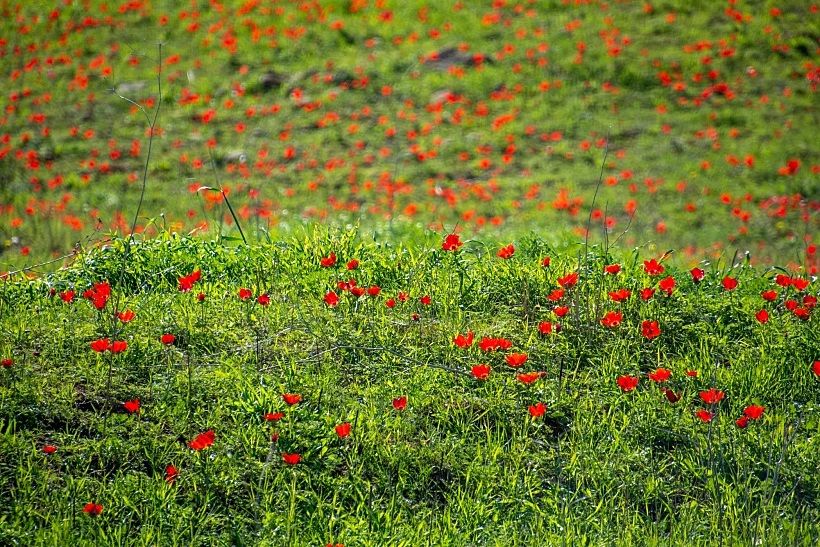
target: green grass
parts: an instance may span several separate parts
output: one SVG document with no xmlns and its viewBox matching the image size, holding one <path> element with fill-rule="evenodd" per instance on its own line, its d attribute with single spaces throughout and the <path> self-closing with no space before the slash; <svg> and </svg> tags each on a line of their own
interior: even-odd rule
<svg viewBox="0 0 820 547">
<path fill-rule="evenodd" d="M 722 2 L 510 3 L 468 2 L 458 11 L 453 3 L 323 1 L 315 3 L 169 2 L 117 5 L 95 1 L 58 6 L 53 20 L 38 4 L 3 2 L 0 24 L 4 110 L 0 117 L 0 269 L 12 271 L 66 254 L 78 243 L 84 248 L 130 228 L 147 159 L 146 116 L 110 89 L 145 107 L 150 119 L 164 94 L 137 230 L 238 236 L 225 205 L 193 191 L 202 186 L 224 187 L 252 241 L 285 238 L 314 223 L 392 232 L 393 240 L 428 229 L 493 239 L 526 236 L 533 228 L 559 236 L 585 230 L 588 210 L 597 209 L 594 233 L 615 236 L 628 227 L 627 246 L 654 243 L 657 250 L 676 248 L 692 262 L 748 251 L 753 264 L 801 267 L 816 274 L 820 157 L 816 144 L 819 16 L 816 5 L 802 0 L 744 2 L 736 6 Z M 464 45 L 454 69 L 428 59 Z M 592 203 L 608 132 L 609 148 L 601 191 Z M 793 174 L 779 174 L 792 159 L 800 162 Z M 261 79 L 274 72 L 279 82 L 267 88 Z M 563 195 L 577 207 L 555 208 Z M 478 53 L 486 58 L 479 69 L 471 59 Z"/>
<path fill-rule="evenodd" d="M 79 256 L 70 267 L 32 282 L 18 275 L 2 284 L 0 318 L 4 357 L 15 361 L 0 371 L 0 542 L 29 545 L 612 545 L 814 545 L 820 536 L 817 377 L 811 370 L 820 353 L 814 309 L 805 322 L 786 309 L 785 302 L 818 292 L 814 281 L 803 292 L 774 283 L 781 271 L 718 263 L 707 266 L 704 280 L 696 285 L 678 253 L 665 258 L 663 275 L 648 276 L 637 254 L 549 242 L 533 235 L 517 241 L 512 259 L 497 258 L 498 246 L 469 239 L 457 253 L 444 251 L 438 236 L 412 244 L 364 241 L 356 232 L 316 232 L 273 244 L 233 247 L 169 235 L 134 245 L 119 284 L 123 242 Z M 136 318 L 115 328 L 128 346 L 123 353 L 96 353 L 88 344 L 112 336 L 112 312 L 117 301 Z M 112 282 L 112 296 L 100 312 L 81 293 L 103 280 Z M 672 371 L 666 386 L 682 397 L 673 405 L 647 374 L 661 367 Z M 677 282 L 673 290 L 642 301 L 637 292 L 671 275 Z M 353 277 L 361 287 L 380 286 L 381 294 L 356 297 L 335 287 Z M 561 277 L 578 271 L 580 280 L 558 301 L 549 300 Z M 484 336 L 510 339 L 511 349 L 486 353 L 476 346 Z M 762 416 L 741 430 L 735 423 L 750 404 L 766 406 Z M 196 452 L 185 444 L 210 429 L 216 433 L 213 445 Z M 600 324 L 604 311 L 623 311 L 623 323 L 613 330 Z M 178 291 L 178 279 L 199 269 L 203 273 L 190 292 Z M 698 394 L 713 387 L 726 394 L 717 405 L 706 405 Z M 650 340 L 640 334 L 643 320 L 658 322 L 662 334 Z M 623 287 L 634 292 L 624 303 L 613 303 L 606 293 Z M 473 378 L 470 368 L 484 362 L 493 369 L 486 381 Z M 640 378 L 636 389 L 624 393 L 616 380 L 625 375 Z M 515 369 L 504 362 L 509 353 L 527 353 L 527 362 Z M 474 332 L 474 345 L 458 348 L 452 338 Z M 544 335 L 537 328 L 544 321 L 561 324 L 560 332 Z M 525 386 L 515 374 L 542 371 L 542 377 Z M 717 412 L 712 422 L 702 423 L 694 413 L 705 408 Z M 352 425 L 349 437 L 339 438 L 333 427 L 346 422 Z M 81 510 L 91 501 L 104 507 L 96 518 Z M 130 414 L 122 404 L 139 397 L 141 413 Z M 603 274 L 603 266 L 616 262 L 624 267 L 618 275 Z M 298 465 L 285 465 L 280 452 L 302 456 Z M 333 289 L 341 302 L 330 308 L 322 297 Z M 283 403 L 284 392 L 303 396 L 294 407 Z M 545 404 L 543 417 L 531 417 L 528 405 Z M 734 292 L 722 288 L 726 275 L 740 281 Z M 179 470 L 173 485 L 164 479 L 168 464 Z M 759 323 L 754 314 L 762 308 L 771 312 L 769 323 Z M 401 291 L 410 297 L 392 308 L 385 305 Z M 332 251 L 338 260 L 332 268 L 319 265 Z M 58 294 L 76 290 L 76 301 L 66 304 Z M 407 396 L 406 409 L 393 409 L 392 399 Z M 779 291 L 774 303 L 760 297 L 769 288 Z M 254 302 L 262 292 L 271 296 L 268 307 Z M 570 308 L 562 319 L 553 314 L 557 304 Z M 282 411 L 285 417 L 274 423 L 263 416 Z M 240 300 L 239 288 L 250 288 L 252 299 Z M 163 333 L 177 337 L 171 346 L 161 344 Z M 359 268 L 348 272 L 345 263 L 357 258 Z"/>
</svg>

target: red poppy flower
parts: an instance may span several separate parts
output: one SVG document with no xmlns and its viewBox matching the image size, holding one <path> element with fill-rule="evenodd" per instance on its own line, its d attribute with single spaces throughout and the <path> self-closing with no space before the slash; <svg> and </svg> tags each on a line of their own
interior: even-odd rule
<svg viewBox="0 0 820 547">
<path fill-rule="evenodd" d="M 650 340 L 660 335 L 661 333 L 657 321 L 642 321 L 642 335 Z"/>
<path fill-rule="evenodd" d="M 658 263 L 656 259 L 652 259 L 648 261 L 644 261 L 644 269 L 647 274 L 652 275 L 658 275 L 664 272 L 664 266 Z"/>
<path fill-rule="evenodd" d="M 513 245 L 509 244 L 508 246 L 502 248 L 497 252 L 497 256 L 503 259 L 507 259 L 511 258 L 514 254 L 515 249 Z"/>
<path fill-rule="evenodd" d="M 126 350 L 128 345 L 126 341 L 114 341 L 108 349 L 113 353 L 120 353 Z"/>
<path fill-rule="evenodd" d="M 117 315 L 119 318 L 124 324 L 133 320 L 135 316 L 134 312 L 130 310 L 126 310 Z"/>
<path fill-rule="evenodd" d="M 519 366 L 526 362 L 528 358 L 526 354 L 510 354 L 505 357 L 507 364 L 513 367 Z"/>
<path fill-rule="evenodd" d="M 691 276 L 692 274 L 692 279 L 695 284 L 699 283 L 704 279 L 705 275 L 705 271 L 696 267 L 690 271 Z"/>
<path fill-rule="evenodd" d="M 191 274 L 182 277 L 178 279 L 178 290 L 181 292 L 189 292 L 192 288 L 195 282 L 199 280 L 201 275 L 201 271 L 197 270 Z"/>
<path fill-rule="evenodd" d="M 338 436 L 341 438 L 347 437 L 350 434 L 351 424 L 347 423 L 344 423 L 339 425 L 335 426 L 335 430 Z"/>
<path fill-rule="evenodd" d="M 297 465 L 300 460 L 300 455 L 298 454 L 292 454 L 282 453 L 283 459 L 286 464 L 295 465 L 296 463 Z"/>
<path fill-rule="evenodd" d="M 13 360 L 11 359 L 5 359 L 1 361 L 0 362 L 0 366 L 4 367 L 8 367 L 10 368 L 13 364 Z"/>
<path fill-rule="evenodd" d="M 450 234 L 445 237 L 444 243 L 443 241 L 442 245 L 442 249 L 446 251 L 455 251 L 464 244 L 460 240 L 460 236 L 457 234 Z"/>
<path fill-rule="evenodd" d="M 333 307 L 339 304 L 339 299 L 337 295 L 334 291 L 331 291 L 324 296 L 324 300 L 328 306 Z"/>
<path fill-rule="evenodd" d="M 453 343 L 461 348 L 465 348 L 470 346 L 473 344 L 474 338 L 473 332 L 469 332 L 466 338 L 463 334 L 458 334 L 456 338 L 453 339 Z"/>
<path fill-rule="evenodd" d="M 559 289 L 553 290 L 551 294 L 547 296 L 548 299 L 552 301 L 557 301 L 564 297 L 565 292 L 563 288 Z"/>
<path fill-rule="evenodd" d="M 140 408 L 139 398 L 135 398 L 135 400 L 133 401 L 128 401 L 124 403 L 125 408 L 131 413 L 139 412 Z"/>
<path fill-rule="evenodd" d="M 764 300 L 771 302 L 777 299 L 778 295 L 777 291 L 771 290 L 762 292 L 762 296 Z"/>
<path fill-rule="evenodd" d="M 560 306 L 555 308 L 554 308 L 553 312 L 556 316 L 561 317 L 565 316 L 568 313 L 569 309 L 567 306 Z"/>
<path fill-rule="evenodd" d="M 301 395 L 289 394 L 283 394 L 282 397 L 285 402 L 289 405 L 293 405 L 301 401 L 302 397 Z"/>
<path fill-rule="evenodd" d="M 53 454 L 57 450 L 56 446 L 51 445 L 47 445 L 43 447 L 43 451 L 47 454 Z"/>
<path fill-rule="evenodd" d="M 744 416 L 739 419 L 735 421 L 736 426 L 741 429 L 743 429 L 747 427 L 749 423 L 749 421 L 748 417 Z"/>
<path fill-rule="evenodd" d="M 349 290 L 352 295 L 356 297 L 359 297 L 365 294 L 365 289 L 360 287 L 351 287 Z"/>
<path fill-rule="evenodd" d="M 381 290 L 379 286 L 374 285 L 367 289 L 367 294 L 371 296 L 377 296 L 379 295 Z"/>
<path fill-rule="evenodd" d="M 630 296 L 632 291 L 623 288 L 616 291 L 607 293 L 614 302 L 620 302 L 626 300 Z"/>
<path fill-rule="evenodd" d="M 543 267 L 547 267 L 549 266 L 551 261 L 550 257 L 546 257 L 542 260 L 541 264 Z"/>
<path fill-rule="evenodd" d="M 797 301 L 792 299 L 787 299 L 784 303 L 785 308 L 789 311 L 793 311 L 797 309 L 798 305 L 799 305 Z"/>
<path fill-rule="evenodd" d="M 537 372 L 530 372 L 532 373 L 527 373 L 517 374 L 516 378 L 525 384 L 529 384 L 541 377 L 541 374 Z"/>
<path fill-rule="evenodd" d="M 812 371 L 816 376 L 820 377 L 820 361 L 815 361 L 812 366 Z"/>
<path fill-rule="evenodd" d="M 759 310 L 755 315 L 756 319 L 761 323 L 767 323 L 769 319 L 769 315 L 767 311 L 765 310 Z"/>
<path fill-rule="evenodd" d="M 106 351 L 109 347 L 109 339 L 100 339 L 90 343 L 93 350 L 100 353 Z"/>
<path fill-rule="evenodd" d="M 618 378 L 617 383 L 622 390 L 626 392 L 630 391 L 636 388 L 638 383 L 639 379 L 638 377 L 631 377 L 627 375 Z"/>
<path fill-rule="evenodd" d="M 431 297 L 427 295 L 420 297 L 420 301 L 422 305 L 429 305 L 431 302 Z"/>
<path fill-rule="evenodd" d="M 359 261 L 355 259 L 349 261 L 346 266 L 349 271 L 351 270 L 355 270 L 358 266 L 359 265 Z"/>
<path fill-rule="evenodd" d="M 70 303 L 73 302 L 75 296 L 75 292 L 73 291 L 67 291 L 59 293 L 60 298 L 66 303 Z"/>
<path fill-rule="evenodd" d="M 716 388 L 710 388 L 709 390 L 704 392 L 700 392 L 700 396 L 705 403 L 710 404 L 716 404 L 724 397 L 724 393 L 715 389 Z"/>
<path fill-rule="evenodd" d="M 213 430 L 210 430 L 202 434 L 198 434 L 197 438 L 187 443 L 187 445 L 197 451 L 211 446 L 214 444 L 215 438 L 215 434 Z"/>
<path fill-rule="evenodd" d="M 270 303 L 270 298 L 268 294 L 264 293 L 257 298 L 257 302 L 261 305 L 264 306 L 268 306 Z"/>
<path fill-rule="evenodd" d="M 389 308 L 391 308 L 395 307 L 396 301 L 395 299 L 387 299 L 389 300 L 385 301 L 385 305 Z"/>
<path fill-rule="evenodd" d="M 419 321 L 420 319 L 420 317 L 418 313 L 413 313 L 411 316 L 411 320 L 415 321 Z"/>
<path fill-rule="evenodd" d="M 617 328 L 621 324 L 622 318 L 622 312 L 613 312 L 611 311 L 606 313 L 604 317 L 601 319 L 601 323 L 605 326 L 612 328 Z"/>
<path fill-rule="evenodd" d="M 403 410 L 406 406 L 407 401 L 407 397 L 405 396 L 401 396 L 403 397 L 393 399 L 392 402 L 393 407 L 398 410 Z"/>
<path fill-rule="evenodd" d="M 665 388 L 664 393 L 667 399 L 670 403 L 675 403 L 679 401 L 680 399 L 680 395 L 675 393 L 675 392 L 670 389 L 666 389 Z"/>
<path fill-rule="evenodd" d="M 695 413 L 698 418 L 703 422 L 710 422 L 713 418 L 715 415 L 712 413 L 706 410 L 700 410 Z"/>
<path fill-rule="evenodd" d="M 694 370 L 686 370 L 685 373 L 688 376 L 693 377 L 697 377 L 698 375 L 698 371 Z"/>
<path fill-rule="evenodd" d="M 736 288 L 738 284 L 738 283 L 737 279 L 730 277 L 726 277 L 722 280 L 722 284 L 723 286 L 726 290 L 732 290 Z"/>
<path fill-rule="evenodd" d="M 241 288 L 238 293 L 238 295 L 241 300 L 245 300 L 249 299 L 252 295 L 252 293 L 250 289 L 245 288 Z"/>
<path fill-rule="evenodd" d="M 640 291 L 640 295 L 643 300 L 648 300 L 652 298 L 656 292 L 655 289 L 649 288 L 645 288 Z"/>
<path fill-rule="evenodd" d="M 751 419 L 755 420 L 760 418 L 765 409 L 765 406 L 758 406 L 752 405 L 745 408 L 743 412 L 744 412 L 745 416 Z"/>
<path fill-rule="evenodd" d="M 177 469 L 172 465 L 167 465 L 166 471 L 165 480 L 170 483 L 174 483 L 178 475 Z"/>
<path fill-rule="evenodd" d="M 197 295 L 197 301 L 200 302 L 204 302 L 206 298 L 206 295 L 202 293 L 201 293 Z"/>
<path fill-rule="evenodd" d="M 538 331 L 545 335 L 552 333 L 554 329 L 556 333 L 560 331 L 560 325 L 556 324 L 554 326 L 551 322 L 543 321 L 538 326 Z"/>
<path fill-rule="evenodd" d="M 88 503 L 83 509 L 83 513 L 84 512 L 92 516 L 96 516 L 100 515 L 103 509 L 102 505 L 92 503 Z"/>
<path fill-rule="evenodd" d="M 532 417 L 541 417 L 545 413 L 546 407 L 543 403 L 540 402 L 533 406 L 528 406 L 528 410 Z"/>
<path fill-rule="evenodd" d="M 794 315 L 800 319 L 804 321 L 806 321 L 810 318 L 810 314 L 808 310 L 804 308 L 796 308 L 793 312 Z"/>
<path fill-rule="evenodd" d="M 614 265 L 609 265 L 605 266 L 604 271 L 607 274 L 614 275 L 619 273 L 621 269 L 621 266 L 617 264 L 612 264 Z"/>
<path fill-rule="evenodd" d="M 280 419 L 285 415 L 281 412 L 275 414 L 271 413 L 265 414 L 264 418 L 267 420 L 271 421 L 275 421 Z"/>
<path fill-rule="evenodd" d="M 651 380 L 657 383 L 661 383 L 667 381 L 671 374 L 671 371 L 663 368 L 659 368 L 653 373 L 649 373 L 648 376 Z"/>
<path fill-rule="evenodd" d="M 472 367 L 471 372 L 474 377 L 480 380 L 486 380 L 491 372 L 491 367 L 485 364 L 481 364 Z"/>
<path fill-rule="evenodd" d="M 336 252 L 331 252 L 331 254 L 327 257 L 323 257 L 321 260 L 321 266 L 324 267 L 330 267 L 336 264 L 337 259 L 335 253 Z"/>
</svg>

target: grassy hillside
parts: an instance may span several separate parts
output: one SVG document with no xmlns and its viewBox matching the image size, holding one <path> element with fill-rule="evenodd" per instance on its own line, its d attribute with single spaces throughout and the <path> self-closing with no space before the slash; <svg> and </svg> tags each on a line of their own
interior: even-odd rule
<svg viewBox="0 0 820 547">
<path fill-rule="evenodd" d="M 622 242 L 630 246 L 653 242 L 652 253 L 675 247 L 691 261 L 748 252 L 754 264 L 777 263 L 816 271 L 820 153 L 817 146 L 820 17 L 817 4 L 805 1 L 489 2 L 426 3 L 372 0 L 296 2 L 260 1 L 236 2 L 202 1 L 63 2 L 46 11 L 41 4 L 7 1 L 0 2 L 0 205 L 1 269 L 15 270 L 130 230 L 147 164 L 147 188 L 136 230 L 239 236 L 225 202 L 227 196 L 251 240 L 278 239 L 309 223 L 361 226 L 397 240 L 429 229 L 505 240 L 537 230 L 544 236 L 577 237 L 585 232 L 590 211 L 596 240 L 629 229 Z M 147 128 L 159 109 L 152 144 Z M 592 200 L 603 162 L 602 188 Z"/>
<path fill-rule="evenodd" d="M 411 244 L 362 242 L 354 232 L 305 235 L 271 245 L 233 247 L 168 236 L 134 247 L 123 270 L 122 240 L 77 259 L 70 268 L 31 282 L 19 276 L 0 288 L 0 330 L 3 340 L 0 376 L 0 543 L 32 545 L 632 545 L 814 545 L 820 535 L 818 417 L 820 371 L 815 282 L 776 271 L 719 263 L 691 272 L 677 253 L 655 262 L 593 246 L 556 248 L 533 236 L 504 247 L 450 236 Z"/>
</svg>

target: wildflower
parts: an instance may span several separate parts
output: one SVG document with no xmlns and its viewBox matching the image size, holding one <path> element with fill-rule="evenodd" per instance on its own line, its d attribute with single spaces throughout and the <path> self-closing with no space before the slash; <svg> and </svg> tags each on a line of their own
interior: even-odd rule
<svg viewBox="0 0 820 547">
<path fill-rule="evenodd" d="M 252 293 L 250 289 L 245 288 L 241 288 L 238 293 L 238 295 L 241 300 L 245 300 L 249 299 L 252 295 Z"/>
<path fill-rule="evenodd" d="M 610 311 L 601 319 L 601 323 L 605 326 L 612 328 L 617 328 L 621 324 L 622 318 L 622 312 L 614 312 Z"/>
<path fill-rule="evenodd" d="M 519 366 L 526 362 L 528 358 L 526 354 L 510 354 L 506 356 L 506 361 L 510 366 L 515 367 Z"/>
<path fill-rule="evenodd" d="M 613 264 L 615 265 L 608 265 L 604 267 L 604 271 L 606 274 L 615 275 L 619 273 L 621 269 L 621 266 L 617 264 Z"/>
<path fill-rule="evenodd" d="M 769 315 L 767 311 L 765 310 L 759 310 L 755 315 L 756 319 L 761 323 L 767 323 L 769 319 Z"/>
<path fill-rule="evenodd" d="M 327 305 L 331 307 L 335 307 L 339 303 L 339 299 L 337 295 L 334 291 L 331 291 L 324 296 L 324 300 Z"/>
<path fill-rule="evenodd" d="M 670 403 L 675 403 L 679 401 L 680 400 L 680 396 L 670 389 L 666 389 L 665 388 L 664 393 L 667 399 Z"/>
<path fill-rule="evenodd" d="M 113 353 L 120 353 L 126 350 L 128 345 L 126 341 L 115 341 L 107 348 Z"/>
<path fill-rule="evenodd" d="M 401 396 L 403 397 L 393 399 L 392 402 L 393 407 L 397 410 L 403 410 L 406 406 L 407 401 L 407 397 L 405 396 Z"/>
<path fill-rule="evenodd" d="M 664 266 L 658 263 L 656 259 L 652 259 L 648 261 L 644 261 L 644 269 L 647 274 L 652 275 L 658 275 L 664 272 Z"/>
<path fill-rule="evenodd" d="M 778 294 L 777 292 L 773 290 L 769 290 L 762 293 L 762 298 L 767 301 L 771 302 L 777 299 Z"/>
<path fill-rule="evenodd" d="M 542 260 L 541 264 L 543 267 L 547 267 L 549 266 L 551 261 L 550 257 L 546 257 Z"/>
<path fill-rule="evenodd" d="M 103 509 L 102 505 L 92 503 L 88 503 L 83 509 L 83 513 L 84 512 L 92 516 L 96 516 L 100 515 Z"/>
<path fill-rule="evenodd" d="M 626 300 L 630 296 L 632 291 L 623 288 L 616 291 L 607 293 L 614 302 L 620 302 Z"/>
<path fill-rule="evenodd" d="M 187 445 L 197 451 L 212 446 L 214 443 L 215 438 L 215 434 L 213 430 L 210 430 L 202 434 L 198 434 L 197 438 L 187 443 Z"/>
<path fill-rule="evenodd" d="M 551 294 L 547 296 L 548 299 L 552 301 L 557 301 L 564 297 L 565 292 L 563 288 L 559 289 L 553 290 Z"/>
<path fill-rule="evenodd" d="M 652 298 L 656 292 L 655 289 L 649 288 L 645 288 L 640 291 L 640 295 L 643 300 L 648 300 Z"/>
<path fill-rule="evenodd" d="M 515 250 L 513 245 L 509 244 L 508 246 L 502 248 L 497 252 L 497 256 L 503 259 L 510 259 L 513 255 Z"/>
<path fill-rule="evenodd" d="M 445 237 L 444 243 L 443 241 L 442 245 L 442 249 L 446 251 L 455 251 L 464 244 L 460 240 L 460 236 L 457 234 L 450 234 Z"/>
<path fill-rule="evenodd" d="M 300 460 L 300 455 L 295 453 L 293 454 L 282 453 L 283 459 L 286 464 L 293 465 L 297 464 Z"/>
<path fill-rule="evenodd" d="M 742 416 L 742 417 L 735 421 L 736 426 L 741 429 L 743 429 L 747 427 L 749 423 L 749 420 L 747 416 Z"/>
<path fill-rule="evenodd" d="M 545 335 L 552 333 L 554 328 L 557 333 L 560 329 L 560 325 L 554 325 L 550 322 L 544 321 L 538 325 L 538 331 Z"/>
<path fill-rule="evenodd" d="M 556 280 L 561 287 L 569 287 L 573 286 L 577 284 L 578 278 L 578 274 L 576 271 Z"/>
<path fill-rule="evenodd" d="M 269 421 L 276 421 L 282 418 L 285 415 L 281 412 L 277 412 L 279 413 L 269 413 L 264 415 L 264 418 Z"/>
<path fill-rule="evenodd" d="M 95 341 L 90 343 L 93 350 L 99 353 L 106 351 L 109 347 L 109 339 L 99 339 Z"/>
<path fill-rule="evenodd" d="M 540 402 L 533 406 L 528 406 L 528 410 L 532 417 L 541 417 L 545 413 L 546 407 L 543 403 Z"/>
<path fill-rule="evenodd" d="M 135 412 L 139 413 L 140 409 L 139 397 L 134 399 L 136 400 L 132 401 L 128 401 L 124 403 L 125 408 L 131 413 L 135 413 Z"/>
<path fill-rule="evenodd" d="M 375 286 L 372 286 L 366 290 L 367 294 L 371 296 L 378 296 L 380 293 L 381 289 L 379 286 L 373 285 Z"/>
<path fill-rule="evenodd" d="M 491 367 L 485 364 L 481 364 L 472 367 L 471 372 L 474 377 L 480 380 L 486 380 L 491 372 Z"/>
<path fill-rule="evenodd" d="M 696 284 L 700 283 L 704 278 L 705 274 L 704 270 L 703 270 L 696 267 L 689 272 L 691 273 L 693 282 Z"/>
<path fill-rule="evenodd" d="M 685 373 L 688 376 L 693 377 L 697 377 L 698 373 L 698 371 L 694 370 L 686 370 Z"/>
<path fill-rule="evenodd" d="M 758 406 L 752 405 L 745 408 L 743 412 L 744 412 L 745 416 L 751 419 L 755 420 L 760 418 L 765 409 L 765 406 Z"/>
<path fill-rule="evenodd" d="M 706 410 L 700 410 L 695 413 L 698 418 L 704 423 L 709 422 L 713 419 L 714 415 L 714 414 Z"/>
<path fill-rule="evenodd" d="M 463 334 L 458 334 L 456 338 L 453 339 L 453 343 L 461 348 L 465 348 L 470 346 L 473 344 L 474 338 L 473 332 L 469 332 L 466 338 Z"/>
<path fill-rule="evenodd" d="M 642 335 L 650 340 L 660 335 L 660 330 L 657 321 L 642 321 Z"/>
<path fill-rule="evenodd" d="M 197 301 L 200 302 L 204 302 L 206 298 L 206 295 L 202 293 L 201 293 L 197 295 Z"/>
<path fill-rule="evenodd" d="M 289 394 L 283 394 L 282 397 L 285 402 L 289 405 L 293 405 L 301 401 L 302 397 L 301 395 Z"/>
<path fill-rule="evenodd" d="M 816 376 L 820 377 L 820 361 L 815 361 L 812 366 L 812 371 Z"/>
<path fill-rule="evenodd" d="M 431 298 L 429 295 L 425 295 L 425 296 L 420 297 L 420 301 L 422 305 L 429 305 L 431 302 Z"/>
<path fill-rule="evenodd" d="M 270 303 L 270 298 L 268 294 L 264 293 L 257 298 L 257 302 L 261 305 L 264 306 L 268 306 Z"/>
<path fill-rule="evenodd" d="M 166 471 L 165 480 L 170 483 L 174 483 L 178 475 L 177 469 L 172 465 L 167 465 Z"/>
<path fill-rule="evenodd" d="M 51 445 L 47 445 L 43 447 L 43 451 L 47 454 L 53 454 L 57 450 L 56 446 Z"/>
<path fill-rule="evenodd" d="M 172 344 L 175 340 L 175 336 L 171 334 L 165 334 L 161 336 L 161 341 L 163 345 L 168 345 Z"/>
<path fill-rule="evenodd" d="M 531 383 L 541 377 L 540 373 L 536 372 L 526 373 L 519 374 L 515 377 L 523 383 L 527 384 Z"/>
<path fill-rule="evenodd" d="M 631 377 L 626 375 L 618 378 L 617 383 L 622 390 L 626 392 L 630 391 L 636 388 L 638 383 L 639 377 Z"/>
<path fill-rule="evenodd" d="M 336 264 L 337 259 L 335 254 L 336 253 L 332 252 L 331 253 L 328 257 L 323 257 L 320 262 L 322 267 L 330 267 Z"/>
<path fill-rule="evenodd" d="M 75 292 L 73 291 L 67 291 L 59 293 L 60 298 L 66 303 L 70 303 L 73 302 L 75 296 Z"/>
<path fill-rule="evenodd" d="M 671 371 L 663 368 L 659 368 L 653 373 L 649 373 L 648 376 L 651 380 L 657 383 L 661 383 L 667 381 L 670 375 L 671 375 Z"/>
<path fill-rule="evenodd" d="M 348 436 L 352 425 L 348 423 L 344 423 L 339 425 L 335 426 L 335 430 L 337 434 L 340 438 L 344 438 Z"/>
<path fill-rule="evenodd" d="M 179 292 L 189 292 L 192 288 L 195 282 L 199 280 L 201 276 L 201 271 L 197 270 L 191 274 L 182 277 L 178 279 L 178 288 Z"/>
<path fill-rule="evenodd" d="M 396 301 L 395 299 L 387 299 L 389 300 L 385 301 L 385 305 L 389 308 L 391 308 L 395 307 Z"/>
<path fill-rule="evenodd" d="M 355 270 L 359 265 L 359 261 L 355 259 L 349 261 L 346 266 L 349 271 Z"/>
<path fill-rule="evenodd" d="M 660 281 L 659 286 L 661 290 L 664 290 L 670 297 L 672 293 L 676 284 L 675 280 L 670 276 Z"/>
<path fill-rule="evenodd" d="M 700 392 L 700 396 L 705 403 L 710 404 L 716 404 L 724 397 L 724 393 L 715 389 L 716 388 L 710 388 L 709 390 L 704 392 Z"/>
<path fill-rule="evenodd" d="M 737 279 L 730 277 L 726 277 L 722 280 L 722 284 L 725 290 L 732 290 L 736 288 L 738 284 L 738 283 Z"/>
<path fill-rule="evenodd" d="M 562 317 L 568 313 L 569 309 L 567 306 L 560 306 L 555 308 L 554 308 L 553 312 L 556 316 L 561 317 Z"/>
<path fill-rule="evenodd" d="M 135 316 L 134 312 L 130 310 L 125 310 L 125 311 L 118 314 L 118 317 L 124 324 L 133 320 Z"/>
</svg>

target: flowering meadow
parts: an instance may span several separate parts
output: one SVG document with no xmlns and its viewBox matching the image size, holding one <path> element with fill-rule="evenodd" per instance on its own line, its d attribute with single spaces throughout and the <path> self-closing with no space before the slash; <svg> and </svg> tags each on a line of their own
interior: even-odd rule
<svg viewBox="0 0 820 547">
<path fill-rule="evenodd" d="M 379 0 L 57 0 L 50 2 L 0 2 L 0 545 L 271 546 L 785 545 L 816 546 L 820 540 L 820 340 L 817 316 L 820 208 L 819 86 L 820 82 L 820 6 L 810 1 L 545 0 L 428 2 Z"/>
<path fill-rule="evenodd" d="M 1 286 L 3 357 L 0 387 L 0 542 L 25 545 L 601 545 L 605 544 L 740 545 L 815 545 L 820 533 L 820 411 L 820 341 L 817 336 L 817 281 L 803 276 L 719 263 L 688 269 L 677 253 L 642 261 L 637 254 L 616 255 L 597 245 L 554 248 L 535 236 L 497 247 L 451 234 L 408 244 L 363 244 L 355 232 L 318 232 L 274 244 L 233 247 L 167 235 L 133 247 L 123 269 L 123 241 L 80 257 L 70 267 L 32 282 L 21 275 Z"/>
<path fill-rule="evenodd" d="M 451 1 L 331 0 L 293 1 L 145 0 L 24 2 L 3 0 L 0 7 L 0 273 L 53 259 L 130 230 L 145 176 L 148 183 L 136 232 L 150 236 L 162 230 L 239 238 L 236 219 L 260 241 L 275 240 L 308 223 L 361 226 L 401 239 L 429 229 L 499 240 L 526 235 L 534 227 L 557 237 L 583 238 L 590 213 L 595 233 L 625 234 L 626 247 L 651 243 L 651 254 L 674 248 L 693 262 L 749 251 L 753 265 L 816 268 L 820 194 L 820 150 L 817 146 L 820 14 L 814 0 L 618 1 L 589 0 Z M 604 155 L 600 189 L 593 199 Z"/>
</svg>

